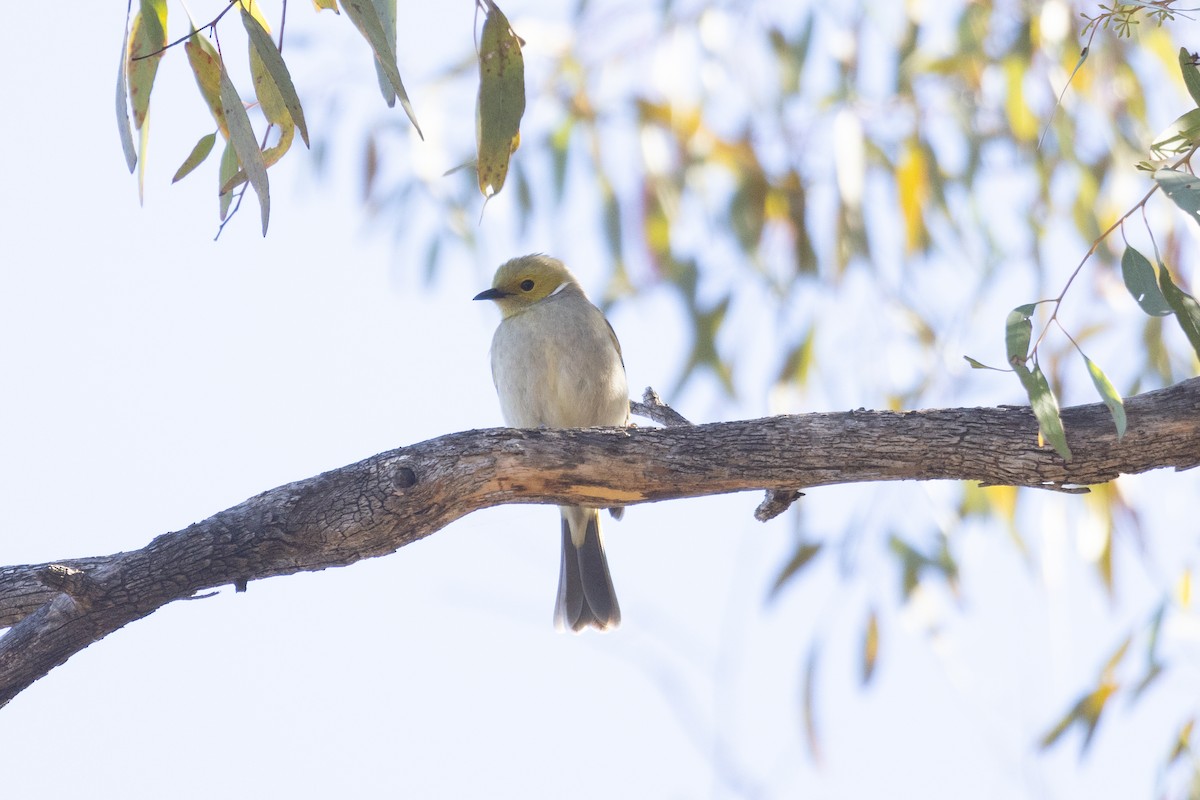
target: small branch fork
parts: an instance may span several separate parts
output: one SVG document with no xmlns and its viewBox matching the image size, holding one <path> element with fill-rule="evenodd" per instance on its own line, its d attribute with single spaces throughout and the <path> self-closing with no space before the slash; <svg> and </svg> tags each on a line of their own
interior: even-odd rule
<svg viewBox="0 0 1200 800">
<path fill-rule="evenodd" d="M 1087 262 L 1096 252 L 1101 244 L 1118 229 L 1124 231 L 1124 223 L 1138 211 L 1144 212 L 1144 207 L 1161 187 L 1156 183 L 1138 202 L 1095 239 L 1067 280 L 1057 297 L 1037 301 L 1036 304 L 1054 303 L 1054 309 L 1037 338 L 1030 349 L 1030 353 L 1034 353 L 1053 323 L 1066 333 L 1057 317 L 1069 289 Z M 1190 166 L 1190 162 L 1200 146 L 1194 146 L 1171 165 L 1169 169 L 1177 169 L 1182 166 Z M 1078 350 L 1078 345 L 1072 340 Z"/>
<path fill-rule="evenodd" d="M 631 410 L 634 415 L 649 419 L 666 427 L 691 426 L 691 422 L 662 401 L 658 393 L 651 387 L 646 387 L 641 402 L 631 401 Z M 761 522 L 766 522 L 782 514 L 804 494 L 797 489 L 791 490 L 768 489 L 763 500 L 754 512 L 755 519 Z"/>
<path fill-rule="evenodd" d="M 229 0 L 228 5 L 213 19 L 208 23 L 200 27 L 152 52 L 132 57 L 131 61 L 139 61 L 160 55 L 170 49 L 185 43 L 194 36 L 205 30 L 215 34 L 217 25 L 227 13 L 241 4 L 241 0 Z"/>
</svg>

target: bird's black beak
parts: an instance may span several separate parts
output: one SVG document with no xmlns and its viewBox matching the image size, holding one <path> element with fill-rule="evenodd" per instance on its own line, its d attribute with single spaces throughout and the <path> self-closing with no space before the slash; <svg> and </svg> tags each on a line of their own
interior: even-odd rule
<svg viewBox="0 0 1200 800">
<path fill-rule="evenodd" d="M 509 293 L 496 288 L 490 288 L 476 295 L 472 300 L 497 300 L 509 296 Z"/>
</svg>

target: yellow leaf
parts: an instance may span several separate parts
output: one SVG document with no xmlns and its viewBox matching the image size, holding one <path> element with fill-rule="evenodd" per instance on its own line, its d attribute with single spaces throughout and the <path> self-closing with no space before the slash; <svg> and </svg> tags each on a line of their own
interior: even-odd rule
<svg viewBox="0 0 1200 800">
<path fill-rule="evenodd" d="M 1004 71 L 1007 84 L 1005 107 L 1009 125 L 1015 139 L 1024 142 L 1031 142 L 1036 140 L 1039 134 L 1038 121 L 1029 107 L 1025 97 L 1024 82 L 1028 66 L 1027 60 L 1014 54 L 1004 60 Z"/>
<path fill-rule="evenodd" d="M 904 221 L 906 253 L 910 255 L 924 247 L 928 240 L 923 213 L 930 194 L 929 171 L 930 167 L 925 153 L 916 142 L 911 140 L 906 143 L 896 168 L 896 177 L 899 200 Z"/>
<path fill-rule="evenodd" d="M 270 147 L 263 151 L 263 156 L 264 166 L 268 168 L 277 162 L 288 150 L 292 143 L 296 127 L 288 117 L 287 119 L 277 124 L 279 125 L 281 134 L 279 142 L 275 146 Z"/>
<path fill-rule="evenodd" d="M 167 13 L 166 0 L 141 0 L 140 9 L 131 27 L 127 55 L 127 77 L 134 124 L 140 130 L 146 119 L 151 92 L 159 63 L 162 57 L 161 51 L 167 43 L 166 33 Z"/>
<path fill-rule="evenodd" d="M 861 678 L 864 685 L 868 684 L 872 679 L 877 662 L 879 646 L 879 633 L 878 618 L 875 611 L 871 608 L 863 638 L 862 653 L 862 669 Z"/>
<path fill-rule="evenodd" d="M 269 34 L 271 29 L 269 24 L 258 3 L 257 0 L 239 0 L 239 6 L 242 13 L 247 14 L 260 24 L 263 30 Z"/>
<path fill-rule="evenodd" d="M 228 141 L 229 131 L 220 95 L 221 72 L 223 68 L 220 56 L 212 44 L 193 29 L 193 34 L 185 44 L 185 52 L 199 89 L 223 137 Z"/>
<path fill-rule="evenodd" d="M 273 40 L 257 18 L 243 9 L 242 19 L 248 35 L 250 67 L 256 94 L 264 114 L 270 123 L 284 127 L 297 126 L 307 147 L 308 138 L 305 120 L 302 108 L 287 67 Z M 290 131 L 287 135 L 290 144 Z"/>
<path fill-rule="evenodd" d="M 1191 751 L 1191 738 L 1195 723 L 1195 718 L 1187 720 L 1182 726 L 1177 734 L 1175 742 L 1172 747 L 1167 763 L 1172 764 L 1182 756 Z"/>
<path fill-rule="evenodd" d="M 279 124 L 281 133 L 279 142 L 275 146 L 267 148 L 262 151 L 262 160 L 264 169 L 269 168 L 279 161 L 289 149 L 294 139 L 295 127 L 289 119 Z M 239 170 L 229 176 L 222 184 L 219 191 L 223 195 L 227 195 L 247 181 L 249 177 L 247 171 Z"/>
<path fill-rule="evenodd" d="M 143 202 L 144 192 L 146 157 L 148 142 L 150 125 L 147 116 L 143 121 L 140 131 L 137 167 L 138 173 L 138 181 L 139 203 Z"/>
</svg>

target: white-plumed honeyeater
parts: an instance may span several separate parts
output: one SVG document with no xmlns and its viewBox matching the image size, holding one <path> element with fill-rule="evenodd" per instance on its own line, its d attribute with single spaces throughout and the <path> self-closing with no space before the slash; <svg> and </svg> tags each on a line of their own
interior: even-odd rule
<svg viewBox="0 0 1200 800">
<path fill-rule="evenodd" d="M 628 425 L 629 395 L 621 350 L 615 333 L 599 309 L 588 300 L 575 278 L 559 260 L 538 254 L 511 259 L 497 270 L 491 288 L 477 295 L 474 300 L 495 300 L 503 316 L 491 345 L 491 367 L 505 423 L 512 427 L 529 428 L 542 427 L 563 428 Z M 599 528 L 598 508 L 560 505 L 562 524 L 562 555 L 555 621 L 557 627 L 579 631 L 588 625 L 603 630 L 619 625 L 620 615 Z M 614 516 L 619 517 L 621 509 L 611 509 Z"/>
</svg>

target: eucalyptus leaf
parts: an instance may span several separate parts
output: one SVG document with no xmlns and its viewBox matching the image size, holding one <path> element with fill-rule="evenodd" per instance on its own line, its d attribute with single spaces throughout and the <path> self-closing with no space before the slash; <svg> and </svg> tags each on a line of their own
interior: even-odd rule
<svg viewBox="0 0 1200 800">
<path fill-rule="evenodd" d="M 167 42 L 166 34 L 167 12 L 166 0 L 141 0 L 139 10 L 135 17 L 130 31 L 126 70 L 134 127 L 140 130 L 148 114 L 149 102 L 159 63 L 163 55 L 162 51 Z"/>
<path fill-rule="evenodd" d="M 188 61 L 200 91 L 222 135 L 227 139 L 229 135 L 227 123 L 221 101 L 220 88 L 223 65 L 221 57 L 213 45 L 193 28 L 192 35 L 184 45 Z"/>
<path fill-rule="evenodd" d="M 877 612 L 872 608 L 869 612 L 868 619 L 863 634 L 861 672 L 861 682 L 864 686 L 869 684 L 875 672 L 878 660 L 879 644 L 879 625 Z"/>
<path fill-rule="evenodd" d="M 373 0 L 378 15 L 380 19 L 387 43 L 392 53 L 396 53 L 397 45 L 397 0 Z M 376 58 L 375 65 L 379 89 L 389 108 L 394 107 L 396 99 L 396 93 L 390 79 L 381 62 Z"/>
<path fill-rule="evenodd" d="M 263 236 L 266 235 L 269 219 L 270 206 L 269 183 L 265 164 L 250 121 L 242 101 L 227 72 L 222 68 L 221 75 L 220 93 L 223 111 L 228 123 L 230 140 L 242 169 L 255 192 L 259 202 Z"/>
<path fill-rule="evenodd" d="M 963 358 L 973 369 L 983 369 L 999 371 L 1007 371 L 987 365 L 969 356 L 964 355 Z"/>
<path fill-rule="evenodd" d="M 516 150 L 520 140 L 520 124 L 525 108 L 524 60 L 521 50 L 521 41 L 498 6 L 489 0 L 487 14 L 480 39 L 479 60 L 479 85 L 477 101 L 478 186 L 485 198 L 489 198 L 502 188 L 506 179 L 511 154 Z"/>
<path fill-rule="evenodd" d="M 1189 214 L 1193 220 L 1200 221 L 1197 216 L 1200 212 L 1200 179 L 1190 173 L 1172 169 L 1158 169 L 1153 174 L 1154 179 L 1164 191 L 1178 206 Z"/>
<path fill-rule="evenodd" d="M 242 21 L 247 32 L 251 50 L 251 69 L 255 84 L 256 94 L 269 121 L 276 124 L 286 124 L 285 115 L 298 128 L 305 145 L 309 147 L 309 139 L 302 107 L 289 71 L 277 47 L 269 34 L 255 17 L 243 8 L 241 12 Z"/>
<path fill-rule="evenodd" d="M 1023 363 L 1028 357 L 1028 353 L 1032 332 L 1032 326 L 1031 317 L 1037 304 L 1026 304 L 1016 308 L 1010 312 L 1006 320 L 1006 328 L 1005 337 L 1007 358 L 1010 364 Z"/>
<path fill-rule="evenodd" d="M 126 30 L 123 34 L 120 62 L 117 79 L 116 96 L 116 112 L 119 135 L 123 153 L 130 172 L 134 171 L 137 161 L 137 152 L 133 140 L 129 113 L 127 77 L 128 27 L 129 21 L 127 12 Z"/>
<path fill-rule="evenodd" d="M 1033 412 L 1037 420 L 1042 434 L 1051 444 L 1063 459 L 1069 461 L 1072 457 L 1066 438 L 1057 400 L 1052 391 L 1045 376 L 1037 364 L 1031 370 L 1022 363 L 1014 363 L 1014 368 L 1029 398 Z"/>
<path fill-rule="evenodd" d="M 1179 323 L 1198 357 L 1200 359 L 1200 306 L 1194 297 L 1178 288 L 1171 279 L 1169 271 L 1163 267 L 1159 272 L 1160 283 L 1163 295 L 1167 303 L 1174 312 Z"/>
<path fill-rule="evenodd" d="M 376 6 L 373 0 L 342 0 L 342 8 L 371 47 L 377 60 L 392 86 L 405 112 L 422 139 L 423 135 L 399 73 L 395 50 L 389 46 L 388 37 Z"/>
<path fill-rule="evenodd" d="M 236 153 L 231 142 L 226 140 L 220 163 L 218 177 L 218 186 L 222 187 L 238 173 L 238 161 Z M 227 217 L 232 200 L 232 193 L 219 188 L 219 217 L 223 222 Z"/>
<path fill-rule="evenodd" d="M 1171 313 L 1171 308 L 1167 303 L 1159 287 L 1156 271 L 1148 259 L 1133 247 L 1127 247 L 1122 257 L 1122 276 L 1127 289 L 1144 312 L 1152 316 L 1164 316 Z"/>
<path fill-rule="evenodd" d="M 1117 432 L 1118 438 L 1122 438 L 1126 430 L 1127 420 L 1122 398 L 1105 374 L 1095 363 L 1085 356 L 1084 359 L 1091 378 L 1095 387 L 1112 415 Z"/>
<path fill-rule="evenodd" d="M 800 542 L 792 556 L 776 578 L 768 595 L 769 599 L 775 598 L 783 587 L 788 583 L 800 572 L 811 563 L 813 559 L 822 549 L 822 544 L 818 542 Z"/>
<path fill-rule="evenodd" d="M 1178 59 L 1184 81 L 1190 95 L 1195 103 L 1200 107 L 1200 72 L 1191 54 L 1186 48 L 1181 47 L 1178 54 Z"/>
<path fill-rule="evenodd" d="M 200 138 L 188 156 L 172 178 L 172 183 L 177 182 L 190 173 L 204 161 L 213 149 L 217 134 L 213 132 Z"/>
</svg>

